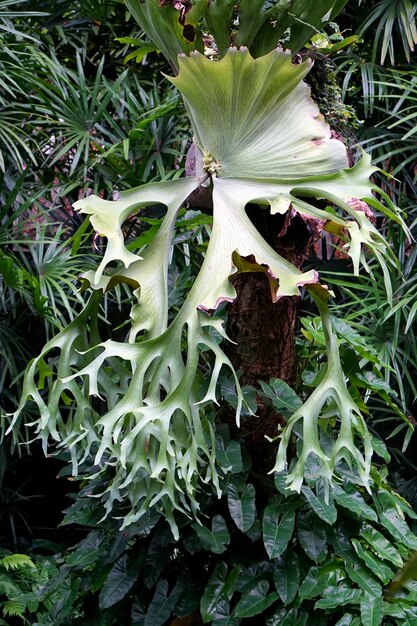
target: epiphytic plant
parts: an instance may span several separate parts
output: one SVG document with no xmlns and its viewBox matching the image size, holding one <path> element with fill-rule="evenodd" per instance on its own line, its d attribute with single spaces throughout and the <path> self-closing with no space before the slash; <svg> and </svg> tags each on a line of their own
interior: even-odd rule
<svg viewBox="0 0 417 626">
<path fill-rule="evenodd" d="M 83 276 L 92 294 L 83 311 L 43 349 L 27 370 L 22 399 L 11 425 L 16 425 L 28 397 L 38 406 L 40 417 L 32 425 L 47 450 L 49 443 L 71 451 L 74 474 L 93 453 L 95 457 L 94 475 L 113 467 L 111 479 L 101 497 L 108 515 L 117 500 L 129 503 L 123 526 L 136 522 L 151 506 L 164 513 L 175 536 L 179 536 L 174 511 L 198 517 L 199 492 L 209 481 L 221 495 L 220 478 L 229 469 L 215 461 L 215 427 L 207 416 L 206 404 L 216 402 L 218 377 L 223 367 L 231 369 L 236 385 L 238 421 L 244 399 L 238 378 L 219 341 L 227 339 L 222 320 L 214 315 L 222 302 L 232 302 L 236 294 L 229 277 L 240 272 L 264 272 L 269 280 L 272 301 L 298 295 L 305 286 L 319 307 L 327 344 L 328 361 L 324 375 L 314 392 L 290 419 L 281 437 L 275 470 L 282 471 L 287 465 L 287 448 L 294 425 L 299 421 L 303 424 L 303 451 L 287 479 L 288 488 L 300 491 L 306 460 L 313 454 L 328 485 L 340 460 L 356 468 L 363 485 L 369 484 L 372 448 L 366 425 L 347 387 L 327 306 L 328 293 L 314 269 L 304 273 L 274 251 L 257 231 L 244 210 L 248 202 L 274 214 L 298 213 L 303 219 L 321 219 L 324 227 L 342 236 L 356 273 L 365 262 L 365 248 L 378 258 L 389 293 L 389 268 L 397 263 L 387 243 L 371 223 L 358 200 L 368 203 L 390 219 L 402 222 L 388 198 L 378 191 L 386 202 L 378 201 L 370 177 L 375 170 L 366 154 L 349 169 L 345 146 L 333 137 L 303 81 L 311 62 L 293 63 L 290 52 L 274 47 L 284 31 L 275 25 L 278 13 L 295 25 L 290 38 L 297 38 L 298 27 L 315 28 L 285 2 L 240 4 L 240 26 L 235 41 L 246 43 L 243 32 L 260 46 L 261 28 L 277 29 L 266 54 L 255 59 L 246 47 L 228 48 L 221 60 L 210 60 L 183 39 L 188 17 L 199 48 L 198 19 L 208 10 L 206 22 L 218 39 L 221 55 L 226 42 L 214 22 L 215 11 L 226 12 L 231 20 L 235 2 L 172 3 L 149 0 L 127 3 L 140 24 L 180 72 L 171 80 L 181 93 L 193 128 L 196 155 L 195 176 L 147 185 L 122 194 L 116 202 L 90 196 L 74 204 L 79 212 L 89 216 L 94 229 L 108 241 L 106 251 L 98 269 Z M 213 227 L 203 265 L 182 307 L 169 325 L 167 276 L 170 250 L 178 212 L 193 191 L 204 186 L 213 198 Z M 130 314 L 130 328 L 126 341 L 101 340 L 97 311 L 103 294 L 121 282 L 131 285 L 135 298 Z M 128 217 L 153 204 L 166 205 L 166 215 L 154 240 L 140 251 L 126 248 L 122 226 Z M 330 416 L 338 419 L 331 445 L 324 450 L 320 441 L 320 421 Z M 211 380 L 203 380 L 198 367 L 203 352 L 212 354 Z M 321 2 L 319 21 L 341 3 Z"/>
</svg>

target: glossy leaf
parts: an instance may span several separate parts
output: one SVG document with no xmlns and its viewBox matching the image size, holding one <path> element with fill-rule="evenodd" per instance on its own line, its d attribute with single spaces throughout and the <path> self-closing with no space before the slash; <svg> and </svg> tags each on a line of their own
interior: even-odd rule
<svg viewBox="0 0 417 626">
<path fill-rule="evenodd" d="M 256 584 L 261 581 L 269 580 L 272 564 L 267 561 L 260 561 L 251 565 L 243 570 L 237 582 L 236 587 L 238 591 L 243 593 L 248 591 Z"/>
<path fill-rule="evenodd" d="M 276 592 L 268 593 L 270 584 L 266 581 L 261 581 L 255 585 L 252 590 L 243 595 L 234 609 L 233 616 L 240 618 L 248 618 L 263 612 L 277 600 L 279 596 Z"/>
<path fill-rule="evenodd" d="M 196 532 L 202 544 L 205 549 L 215 553 L 220 554 L 224 552 L 228 543 L 230 542 L 230 536 L 225 522 L 222 516 L 218 515 L 213 517 L 212 524 L 212 530 L 210 531 L 207 527 L 194 523 L 192 526 Z"/>
<path fill-rule="evenodd" d="M 286 605 L 290 604 L 296 596 L 300 585 L 300 572 L 298 555 L 292 551 L 288 551 L 285 555 L 276 559 L 273 564 L 273 574 L 275 586 L 281 600 Z"/>
<path fill-rule="evenodd" d="M 302 402 L 295 392 L 285 381 L 278 379 L 272 379 L 267 383 L 260 381 L 263 392 L 267 398 L 269 398 L 278 412 L 285 416 L 289 416 L 295 412 L 302 404 Z"/>
<path fill-rule="evenodd" d="M 396 508 L 384 508 L 379 517 L 381 523 L 390 533 L 395 540 L 403 544 L 413 550 L 417 550 L 417 537 L 412 532 L 405 520 L 403 513 Z"/>
<path fill-rule="evenodd" d="M 123 554 L 112 567 L 100 592 L 99 599 L 99 604 L 102 609 L 106 609 L 112 606 L 124 598 L 129 592 L 135 583 L 139 572 L 139 562 L 129 563 L 128 554 Z"/>
<path fill-rule="evenodd" d="M 293 534 L 295 521 L 295 515 L 294 511 L 289 511 L 281 513 L 277 505 L 270 505 L 265 508 L 262 523 L 262 530 L 265 549 L 270 559 L 276 558 L 283 554 Z"/>
<path fill-rule="evenodd" d="M 332 609 L 349 604 L 359 604 L 364 594 L 362 590 L 353 589 L 349 590 L 342 590 L 337 587 L 327 590 L 326 596 L 322 598 L 315 603 L 315 608 Z"/>
<path fill-rule="evenodd" d="M 323 594 L 326 588 L 334 586 L 337 584 L 336 573 L 328 570 L 324 567 L 320 568 L 316 566 L 312 566 L 303 580 L 299 590 L 299 596 L 301 600 L 311 599 Z"/>
<path fill-rule="evenodd" d="M 361 601 L 360 607 L 361 615 L 363 626 L 378 626 L 382 623 L 383 615 L 383 602 L 382 595 L 376 597 L 367 593 L 365 593 Z"/>
<path fill-rule="evenodd" d="M 240 497 L 237 490 L 234 485 L 229 485 L 227 492 L 227 498 L 229 511 L 232 518 L 238 528 L 243 532 L 248 531 L 254 523 L 256 516 L 255 489 L 252 484 L 248 484 L 241 495 Z"/>
<path fill-rule="evenodd" d="M 346 614 L 334 625 L 337 626 L 352 626 L 354 618 L 352 614 Z"/>
<path fill-rule="evenodd" d="M 306 498 L 311 507 L 318 517 L 319 517 L 328 524 L 333 525 L 337 518 L 337 511 L 335 505 L 334 507 L 332 492 L 328 493 L 326 500 L 326 495 L 322 486 L 318 486 L 315 493 L 307 486 L 303 486 L 301 492 Z"/>
<path fill-rule="evenodd" d="M 358 562 L 354 564 L 345 563 L 345 568 L 350 579 L 354 582 L 370 596 L 378 597 L 382 595 L 382 590 L 381 586 L 362 562 Z"/>
<path fill-rule="evenodd" d="M 105 554 L 106 547 L 103 534 L 99 531 L 92 531 L 87 535 L 86 539 L 80 542 L 74 552 L 70 554 L 67 560 L 68 565 L 83 568 L 97 561 L 101 556 Z"/>
<path fill-rule="evenodd" d="M 218 604 L 221 600 L 227 575 L 227 566 L 224 562 L 220 562 L 216 566 L 213 573 L 208 582 L 201 600 L 200 608 L 202 617 L 204 622 L 209 621 L 214 615 Z"/>
<path fill-rule="evenodd" d="M 397 549 L 378 531 L 370 525 L 367 525 L 362 531 L 361 536 L 380 557 L 388 561 L 399 568 L 403 565 L 403 561 Z"/>
<path fill-rule="evenodd" d="M 230 604 L 229 600 L 221 599 L 217 606 L 213 617 L 212 626 L 239 626 L 240 620 L 234 617 L 230 613 Z"/>
<path fill-rule="evenodd" d="M 385 585 L 392 580 L 393 574 L 393 570 L 379 558 L 370 551 L 364 548 L 364 546 L 356 539 L 352 539 L 351 542 L 358 556 L 366 565 L 382 582 Z"/>
<path fill-rule="evenodd" d="M 169 589 L 168 582 L 163 579 L 159 579 L 155 591 L 154 595 L 148 607 L 145 618 L 144 626 L 163 626 L 172 613 L 182 591 L 181 584 L 177 584 L 169 594 Z"/>
<path fill-rule="evenodd" d="M 240 473 L 242 470 L 242 459 L 241 448 L 239 442 L 233 440 L 228 443 L 226 448 L 224 447 L 224 443 L 222 439 L 218 441 L 217 450 L 217 458 L 222 467 L 230 470 L 232 474 Z"/>
<path fill-rule="evenodd" d="M 376 512 L 368 505 L 366 503 L 363 497 L 356 489 L 350 493 L 348 493 L 342 489 L 339 485 L 334 485 L 333 492 L 333 496 L 336 503 L 353 512 L 361 518 L 368 519 L 372 521 L 379 521 Z"/>
<path fill-rule="evenodd" d="M 317 563 L 322 562 L 326 557 L 328 550 L 327 545 L 328 543 L 325 529 L 320 522 L 313 521 L 312 525 L 306 520 L 297 520 L 297 535 L 303 549 L 307 556 Z"/>
</svg>

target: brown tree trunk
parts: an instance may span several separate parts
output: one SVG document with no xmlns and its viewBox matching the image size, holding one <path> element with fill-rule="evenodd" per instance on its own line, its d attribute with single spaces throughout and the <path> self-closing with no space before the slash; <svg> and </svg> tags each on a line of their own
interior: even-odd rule
<svg viewBox="0 0 417 626">
<path fill-rule="evenodd" d="M 259 380 L 268 381 L 272 378 L 279 378 L 292 385 L 295 379 L 296 370 L 295 331 L 299 297 L 284 297 L 274 304 L 271 300 L 270 289 L 267 277 L 262 273 L 243 273 L 235 277 L 233 281 L 237 294 L 235 301 L 228 306 L 227 334 L 235 344 L 229 343 L 226 349 L 235 369 L 241 371 L 241 384 L 249 384 L 259 388 Z M 299 216 L 271 216 L 264 208 L 248 207 L 248 214 L 254 224 L 262 235 L 277 252 L 300 269 L 309 255 L 310 237 L 306 224 Z M 240 435 L 245 438 L 257 471 L 263 474 L 273 466 L 276 447 L 265 440 L 265 436 L 276 437 L 279 431 L 280 417 L 274 408 L 266 405 L 259 398 L 257 415 L 243 420 Z"/>
</svg>

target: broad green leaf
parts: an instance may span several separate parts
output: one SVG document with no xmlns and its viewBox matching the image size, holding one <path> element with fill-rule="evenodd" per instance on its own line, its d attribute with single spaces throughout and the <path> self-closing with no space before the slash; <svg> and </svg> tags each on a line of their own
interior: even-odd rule
<svg viewBox="0 0 417 626">
<path fill-rule="evenodd" d="M 210 622 L 212 626 L 239 626 L 240 620 L 230 615 L 230 604 L 229 600 L 221 599 L 216 608 L 212 622 Z"/>
<path fill-rule="evenodd" d="M 333 525 L 337 518 L 337 510 L 333 502 L 333 497 L 331 492 L 327 494 L 327 499 L 322 485 L 316 486 L 316 494 L 307 486 L 302 487 L 301 491 L 316 514 L 319 517 L 328 524 Z"/>
<path fill-rule="evenodd" d="M 297 594 L 300 582 L 300 573 L 298 555 L 292 551 L 287 551 L 286 555 L 276 558 L 273 564 L 273 570 L 274 582 L 280 598 L 285 605 L 291 604 Z"/>
<path fill-rule="evenodd" d="M 383 613 L 384 617 L 390 616 L 396 618 L 400 620 L 405 619 L 405 613 L 406 605 L 399 602 L 397 603 L 389 601 L 391 602 L 383 602 Z M 404 622 L 400 622 L 401 625 Z"/>
<path fill-rule="evenodd" d="M 302 80 L 309 70 L 308 62 L 293 66 L 290 53 L 275 51 L 254 61 L 248 52 L 231 48 L 220 62 L 214 64 L 201 54 L 179 58 L 180 72 L 176 78 L 170 79 L 181 92 L 189 110 L 197 146 L 219 164 L 222 176 L 230 177 L 286 180 L 298 172 L 297 178 L 303 178 L 301 172 L 308 171 L 313 176 L 331 174 L 346 167 L 346 153 L 343 145 L 330 139 L 330 133 L 321 120 L 304 117 L 302 129 L 300 119 L 290 115 L 290 111 L 301 106 L 307 106 L 308 91 Z M 276 136 L 292 136 L 291 146 L 287 144 L 286 154 L 272 147 L 271 126 L 275 128 Z M 202 108 L 202 99 L 206 98 L 207 90 L 212 94 L 210 107 Z M 258 97 L 255 102 L 250 91 L 241 87 L 250 83 Z M 311 136 L 321 138 L 322 144 L 311 143 Z M 307 166 L 305 161 L 307 153 L 311 159 Z M 239 97 L 237 98 L 235 85 L 239 85 Z M 203 76 L 205 80 L 204 87 L 201 81 Z"/>
<path fill-rule="evenodd" d="M 206 527 L 196 523 L 192 524 L 192 527 L 196 532 L 202 544 L 205 549 L 215 553 L 220 554 L 226 550 L 226 546 L 230 541 L 230 536 L 225 522 L 221 515 L 217 515 L 213 517 L 212 524 L 212 529 L 211 531 Z"/>
<path fill-rule="evenodd" d="M 256 563 L 243 570 L 237 582 L 236 587 L 237 590 L 242 593 L 249 591 L 254 585 L 261 581 L 268 580 L 270 577 L 272 563 L 265 561 L 260 562 Z"/>
<path fill-rule="evenodd" d="M 230 36 L 230 22 L 235 5 L 235 0 L 216 0 L 209 3 L 205 16 L 206 23 L 215 39 L 220 55 L 223 56 L 229 44 Z"/>
<path fill-rule="evenodd" d="M 275 558 L 283 554 L 293 534 L 295 521 L 295 515 L 294 511 L 289 511 L 281 513 L 277 505 L 272 504 L 266 507 L 263 517 L 262 524 L 263 542 L 267 553 L 270 559 Z"/>
<path fill-rule="evenodd" d="M 148 607 L 145 618 L 144 626 L 162 626 L 171 615 L 180 596 L 182 591 L 181 585 L 177 584 L 169 595 L 168 590 L 169 588 L 167 580 L 160 579 L 157 584 L 154 595 Z"/>
<path fill-rule="evenodd" d="M 68 556 L 67 561 L 68 565 L 83 568 L 99 560 L 101 556 L 105 554 L 107 548 L 103 534 L 99 531 L 92 531 L 87 535 L 86 539 L 80 542 L 75 550 Z"/>
<path fill-rule="evenodd" d="M 297 536 L 304 551 L 311 559 L 317 563 L 321 562 L 325 559 L 328 550 L 327 546 L 328 544 L 326 530 L 320 522 L 313 520 L 312 524 L 305 520 L 301 519 L 297 521 Z"/>
<path fill-rule="evenodd" d="M 400 542 L 412 550 L 417 550 L 417 537 L 412 532 L 405 520 L 402 512 L 401 512 L 396 508 L 384 508 L 380 514 L 379 517 L 381 524 L 389 531 L 391 535 L 396 541 Z"/>
<path fill-rule="evenodd" d="M 359 604 L 361 601 L 364 594 L 362 590 L 353 589 L 349 590 L 340 590 L 337 586 L 332 589 L 329 589 L 326 594 L 326 597 L 322 598 L 315 603 L 315 608 L 332 609 L 349 604 Z"/>
<path fill-rule="evenodd" d="M 139 572 L 139 562 L 134 562 L 129 565 L 128 555 L 124 554 L 115 563 L 109 573 L 99 595 L 99 605 L 101 609 L 107 609 L 124 598 L 129 592 L 135 583 Z"/>
<path fill-rule="evenodd" d="M 383 614 L 383 602 L 382 595 L 376 597 L 367 593 L 365 593 L 361 601 L 360 607 L 361 615 L 363 626 L 379 626 L 382 624 Z"/>
<path fill-rule="evenodd" d="M 231 473 L 238 473 L 242 472 L 242 460 L 241 447 L 239 442 L 233 440 L 228 443 L 225 449 L 223 440 L 219 440 L 217 447 L 217 458 L 222 467 L 226 468 L 230 468 Z"/>
<path fill-rule="evenodd" d="M 354 582 L 369 595 L 376 597 L 382 596 L 382 590 L 381 586 L 362 562 L 358 561 L 357 563 L 353 564 L 346 563 L 345 566 L 346 571 L 350 579 Z"/>
<path fill-rule="evenodd" d="M 252 590 L 244 594 L 236 606 L 233 612 L 233 616 L 239 618 L 248 618 L 263 612 L 277 600 L 279 596 L 276 592 L 268 593 L 270 583 L 267 581 L 261 581 L 252 588 Z"/>
<path fill-rule="evenodd" d="M 357 555 L 382 582 L 385 585 L 392 580 L 394 574 L 393 570 L 380 559 L 371 552 L 363 547 L 361 543 L 356 539 L 352 539 L 351 542 Z"/>
<path fill-rule="evenodd" d="M 131 618 L 131 626 L 144 626 L 144 622 L 146 613 L 146 609 L 142 601 L 135 597 L 132 605 Z"/>
<path fill-rule="evenodd" d="M 281 608 L 275 612 L 273 617 L 265 623 L 269 626 L 305 626 L 309 614 L 296 608 L 287 609 L 285 608 Z M 318 622 L 316 626 L 320 626 Z"/>
<path fill-rule="evenodd" d="M 301 400 L 294 391 L 285 381 L 278 379 L 272 379 L 267 383 L 260 381 L 263 392 L 267 398 L 271 399 L 275 408 L 284 416 L 291 416 L 302 404 Z"/>
<path fill-rule="evenodd" d="M 167 4 L 163 5 L 153 0 L 142 0 L 139 2 L 132 0 L 125 0 L 126 5 L 141 28 L 168 60 L 173 67 L 177 67 L 177 58 L 179 53 L 183 52 L 187 54 L 196 49 L 204 49 L 197 22 L 200 16 L 198 15 L 191 19 L 191 25 L 194 29 L 194 41 L 190 42 L 184 35 L 184 31 L 183 27 L 180 23 L 180 13 L 174 7 Z M 189 12 L 187 22 L 189 24 L 190 16 Z"/>
<path fill-rule="evenodd" d="M 398 567 L 402 567 L 403 561 L 397 549 L 378 531 L 370 525 L 366 525 L 361 532 L 361 536 L 369 545 L 381 558 L 386 560 Z"/>
<path fill-rule="evenodd" d="M 329 542 L 334 548 L 335 553 L 342 558 L 345 563 L 357 563 L 357 558 L 350 541 L 350 537 L 348 536 L 344 527 L 339 527 L 335 526 L 329 534 Z"/>
<path fill-rule="evenodd" d="M 228 575 L 225 582 L 223 590 L 223 594 L 229 599 L 231 599 L 237 585 L 237 582 L 239 579 L 241 571 L 241 566 L 235 566 Z"/>
<path fill-rule="evenodd" d="M 368 505 L 366 503 L 362 495 L 356 490 L 351 493 L 348 493 L 342 489 L 339 485 L 334 485 L 332 493 L 336 503 L 353 512 L 361 518 L 369 519 L 369 520 L 377 522 L 378 518 L 376 512 Z"/>
<path fill-rule="evenodd" d="M 256 516 L 255 489 L 253 485 L 248 484 L 240 497 L 235 486 L 230 484 L 227 490 L 227 498 L 229 511 L 232 518 L 238 528 L 243 532 L 248 531 L 254 523 Z"/>
<path fill-rule="evenodd" d="M 221 600 L 227 575 L 227 566 L 224 562 L 220 562 L 215 568 L 213 573 L 208 582 L 201 600 L 200 608 L 203 621 L 206 622 L 213 618 L 216 611 L 216 608 Z"/>
<path fill-rule="evenodd" d="M 322 567 L 312 566 L 308 572 L 301 585 L 299 591 L 299 597 L 303 600 L 314 598 L 322 594 L 326 588 L 334 586 L 337 584 L 337 580 L 336 571 L 329 571 L 329 569 L 324 566 Z"/>
<path fill-rule="evenodd" d="M 175 607 L 175 613 L 177 617 L 184 618 L 193 613 L 199 606 L 205 587 L 204 581 L 197 581 L 193 579 L 189 575 L 185 574 L 182 579 L 182 592 Z"/>
</svg>

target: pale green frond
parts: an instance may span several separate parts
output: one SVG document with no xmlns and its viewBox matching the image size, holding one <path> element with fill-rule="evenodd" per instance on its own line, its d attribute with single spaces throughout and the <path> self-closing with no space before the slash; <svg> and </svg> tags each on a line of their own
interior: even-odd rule
<svg viewBox="0 0 417 626">
<path fill-rule="evenodd" d="M 202 152 L 207 171 L 214 171 L 218 177 L 233 177 L 288 180 L 327 175 L 347 167 L 346 149 L 341 142 L 331 138 L 330 130 L 310 96 L 310 89 L 302 80 L 311 68 L 308 61 L 297 65 L 292 63 L 290 53 L 278 49 L 261 58 L 253 59 L 246 48 L 231 48 L 221 61 L 214 63 L 196 51 L 188 57 L 181 55 L 179 59 L 180 72 L 178 77 L 170 79 L 181 92 L 184 98 L 194 131 L 196 145 Z"/>
<path fill-rule="evenodd" d="M 364 486 L 369 490 L 371 459 L 373 450 L 370 435 L 359 408 L 353 400 L 348 390 L 345 377 L 340 360 L 337 337 L 332 327 L 327 301 L 329 295 L 322 288 L 313 286 L 308 289 L 319 309 L 326 343 L 327 361 L 325 375 L 304 404 L 290 417 L 282 434 L 275 466 L 272 471 L 281 472 L 287 469 L 287 454 L 294 428 L 298 423 L 302 422 L 303 441 L 301 453 L 286 480 L 289 489 L 300 492 L 304 479 L 306 462 L 312 454 L 320 467 L 318 478 L 323 478 L 328 485 L 331 481 L 339 461 L 344 459 L 349 467 L 355 467 Z M 320 440 L 319 420 L 334 418 L 340 423 L 338 431 L 333 430 L 334 440 L 332 448 L 324 453 Z M 335 410 L 329 414 L 328 409 L 330 401 L 335 404 Z M 363 452 L 357 446 L 357 437 L 362 442 Z"/>
<path fill-rule="evenodd" d="M 83 276 L 93 292 L 82 313 L 43 348 L 41 355 L 30 364 L 24 382 L 22 400 L 11 424 L 18 422 L 27 398 L 34 401 L 40 416 L 31 425 L 46 450 L 50 442 L 71 452 L 74 474 L 83 470 L 86 459 L 94 455 L 96 476 L 111 468 L 111 475 L 99 496 L 108 515 L 121 500 L 128 506 L 124 526 L 136 521 L 152 506 L 163 513 L 178 537 L 175 510 L 192 517 L 198 516 L 199 493 L 208 482 L 219 496 L 221 476 L 228 470 L 216 464 L 214 426 L 205 405 L 216 403 L 219 376 L 222 369 L 230 370 L 237 391 L 236 419 L 238 423 L 244 398 L 237 375 L 219 340 L 227 339 L 222 321 L 211 316 L 221 303 L 234 301 L 236 294 L 230 277 L 239 272 L 262 272 L 268 277 L 272 300 L 298 295 L 305 284 L 318 304 L 326 334 L 328 365 L 324 379 L 303 406 L 290 418 L 281 440 L 276 469 L 285 468 L 286 452 L 295 425 L 303 421 L 304 451 L 289 478 L 291 488 L 300 489 L 306 459 L 314 453 L 321 461 L 324 476 L 330 481 L 341 458 L 356 468 L 364 485 L 368 486 L 371 449 L 366 425 L 346 386 L 326 304 L 327 292 L 317 285 L 318 275 L 314 269 L 303 273 L 271 248 L 250 221 L 245 210 L 248 203 L 256 203 L 261 211 L 284 214 L 289 210 L 322 219 L 325 226 L 342 237 L 357 273 L 361 264 L 368 270 L 365 248 L 374 254 L 382 267 L 389 293 L 388 268 L 396 263 L 388 245 L 369 220 L 363 208 L 363 201 L 401 222 L 388 197 L 381 193 L 383 204 L 373 194 L 375 187 L 369 180 L 375 169 L 367 156 L 348 169 L 345 146 L 332 136 L 302 80 L 309 68 L 309 63 L 293 64 L 288 53 L 277 50 L 255 61 L 246 49 L 230 49 L 220 62 L 212 62 L 197 53 L 179 58 L 180 76 L 172 80 L 183 94 L 192 122 L 200 158 L 196 168 L 203 176 L 146 185 L 123 194 L 114 203 L 92 196 L 76 203 L 76 208 L 89 216 L 96 231 L 107 238 L 107 250 L 98 269 Z M 207 185 L 213 200 L 213 226 L 203 264 L 182 306 L 168 315 L 168 266 L 178 212 L 192 192 L 200 185 Z M 103 293 L 121 281 L 132 286 L 134 299 L 126 341 L 102 340 L 97 322 L 98 309 Z M 168 210 L 152 242 L 133 253 L 125 244 L 123 223 L 139 209 L 163 203 Z M 324 453 L 320 445 L 319 420 L 325 419 L 329 402 L 335 409 L 334 445 Z M 199 367 L 203 351 L 211 359 L 211 376 L 202 381 Z M 326 200 L 330 206 L 318 209 L 314 200 Z M 139 3 L 140 10 L 147 10 L 151 3 Z M 355 437 L 362 442 L 363 452 L 357 446 Z"/>
<path fill-rule="evenodd" d="M 6 571 L 13 570 L 17 570 L 24 567 L 35 567 L 35 566 L 31 558 L 24 554 L 19 554 L 15 553 L 13 554 L 7 555 L 0 559 L 0 567 L 3 567 Z"/>
</svg>

